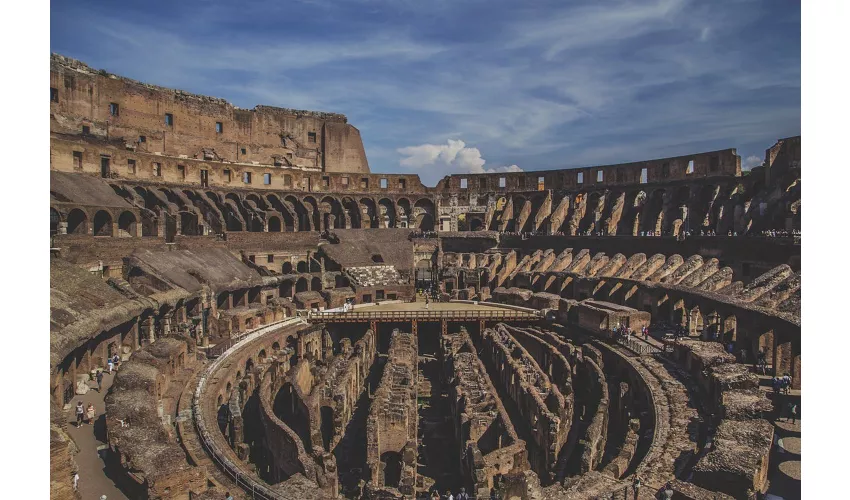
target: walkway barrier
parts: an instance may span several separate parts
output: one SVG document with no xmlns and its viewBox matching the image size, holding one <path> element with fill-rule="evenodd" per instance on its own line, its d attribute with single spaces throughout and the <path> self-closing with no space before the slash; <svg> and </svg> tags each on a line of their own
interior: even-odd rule
<svg viewBox="0 0 850 500">
<path fill-rule="evenodd" d="M 429 320 L 438 321 L 442 320 L 455 321 L 504 320 L 538 320 L 542 317 L 539 311 L 523 311 L 495 308 L 491 310 L 428 310 L 424 309 L 403 311 L 358 311 L 340 312 L 314 311 L 309 314 L 310 321 L 315 322 L 375 321 L 396 321 Z"/>
<path fill-rule="evenodd" d="M 662 350 L 650 343 L 633 338 L 621 337 L 616 338 L 617 343 L 640 355 L 650 354 L 654 355 L 662 352 Z"/>
<path fill-rule="evenodd" d="M 266 485 L 256 480 L 245 472 L 240 466 L 234 463 L 226 457 L 223 451 L 216 443 L 211 432 L 220 432 L 216 423 L 209 428 L 203 416 L 201 408 L 207 380 L 226 360 L 229 354 L 235 351 L 239 343 L 253 340 L 270 332 L 284 327 L 301 324 L 307 326 L 306 322 L 298 318 L 290 318 L 285 320 L 264 326 L 254 331 L 231 340 L 236 340 L 216 359 L 209 365 L 199 379 L 193 398 L 192 407 L 196 431 L 206 452 L 225 474 L 254 499 L 263 500 L 286 500 L 279 496 Z"/>
<path fill-rule="evenodd" d="M 289 318 L 264 325 L 263 325 L 256 329 L 241 333 L 234 337 L 229 338 L 213 346 L 206 350 L 207 356 L 209 358 L 214 358 L 219 356 L 230 348 L 256 332 L 261 331 L 266 331 L 272 327 L 284 326 L 286 322 L 297 318 Z"/>
</svg>

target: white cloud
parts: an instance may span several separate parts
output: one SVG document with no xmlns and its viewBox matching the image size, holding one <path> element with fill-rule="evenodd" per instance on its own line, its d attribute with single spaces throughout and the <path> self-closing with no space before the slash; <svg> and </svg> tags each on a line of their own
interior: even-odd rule
<svg viewBox="0 0 850 500">
<path fill-rule="evenodd" d="M 750 170 L 755 167 L 761 166 L 763 162 L 763 159 L 755 155 L 751 155 L 745 159 L 742 163 L 742 170 Z"/>
<path fill-rule="evenodd" d="M 500 166 L 492 168 L 483 168 L 486 162 L 478 148 L 467 147 L 464 141 L 460 140 L 449 139 L 446 144 L 424 144 L 416 146 L 411 146 L 397 149 L 397 152 L 404 156 L 400 161 L 400 166 L 415 170 L 422 170 L 428 167 L 427 177 L 433 177 L 438 171 L 440 175 L 455 173 L 472 173 L 521 172 L 521 168 L 514 164 L 509 166 Z"/>
</svg>

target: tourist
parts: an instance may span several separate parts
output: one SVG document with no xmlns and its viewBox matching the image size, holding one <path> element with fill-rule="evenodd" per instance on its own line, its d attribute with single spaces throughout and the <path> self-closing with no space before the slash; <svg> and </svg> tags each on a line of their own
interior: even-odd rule
<svg viewBox="0 0 850 500">
<path fill-rule="evenodd" d="M 82 401 L 78 401 L 77 405 L 75 409 L 76 419 L 76 426 L 78 429 L 83 422 L 84 420 L 85 409 Z"/>
<path fill-rule="evenodd" d="M 103 372 L 102 370 L 98 370 L 96 376 L 97 385 L 98 385 L 97 389 L 100 394 L 102 388 Z"/>
<path fill-rule="evenodd" d="M 88 407 L 86 409 L 86 417 L 88 421 L 89 425 L 94 425 L 95 418 L 96 414 L 96 412 L 95 408 L 93 404 L 89 403 Z"/>
<path fill-rule="evenodd" d="M 435 488 L 432 492 L 431 496 L 431 500 L 440 500 L 440 496 L 438 490 L 436 489 Z"/>
<path fill-rule="evenodd" d="M 790 375 L 786 372 L 783 377 L 783 388 L 784 392 L 786 395 L 790 393 L 791 382 L 792 382 Z"/>
<path fill-rule="evenodd" d="M 429 309 L 429 298 L 427 294 L 425 297 L 425 308 L 426 310 Z"/>
<path fill-rule="evenodd" d="M 226 491 L 226 496 L 225 500 L 234 500 L 233 497 L 229 491 L 227 493 Z"/>
<path fill-rule="evenodd" d="M 674 492 L 672 487 L 672 483 L 668 481 L 665 485 L 663 490 L 662 493 L 662 498 L 666 500 L 669 500 L 673 498 Z"/>
<path fill-rule="evenodd" d="M 76 472 L 75 471 L 73 478 L 73 490 L 75 491 L 79 490 L 78 489 L 79 474 Z"/>
<path fill-rule="evenodd" d="M 635 476 L 633 480 L 632 486 L 634 494 L 634 499 L 637 500 L 639 495 L 639 491 L 641 487 L 641 481 L 639 477 Z"/>
<path fill-rule="evenodd" d="M 108 370 L 109 374 L 112 374 L 113 368 L 113 362 L 111 358 L 110 357 L 107 361 Z"/>
<path fill-rule="evenodd" d="M 741 349 L 740 354 L 740 362 L 743 364 L 747 363 L 746 362 L 746 349 Z"/>
<path fill-rule="evenodd" d="M 454 496 L 452 495 L 450 490 L 447 490 L 445 499 L 448 500 L 454 500 Z"/>
<path fill-rule="evenodd" d="M 497 494 L 495 488 L 492 488 L 491 487 L 489 500 L 498 500 Z"/>
<path fill-rule="evenodd" d="M 795 402 L 791 407 L 791 412 L 790 410 L 792 420 L 792 424 L 796 424 L 797 406 Z"/>
<path fill-rule="evenodd" d="M 468 495 L 465 491 L 465 487 L 461 487 L 460 490 L 459 494 L 457 495 L 456 500 L 469 500 L 469 496 Z"/>
<path fill-rule="evenodd" d="M 116 352 L 113 357 L 113 364 L 116 372 L 120 361 L 120 358 L 118 354 Z"/>
<path fill-rule="evenodd" d="M 775 396 L 778 396 L 780 388 L 780 381 L 777 377 L 773 377 L 772 381 L 772 385 L 773 391 Z"/>
</svg>

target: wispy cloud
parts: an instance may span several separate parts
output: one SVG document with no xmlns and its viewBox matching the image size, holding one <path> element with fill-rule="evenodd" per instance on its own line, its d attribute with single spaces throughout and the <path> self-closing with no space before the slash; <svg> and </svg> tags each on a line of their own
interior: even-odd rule
<svg viewBox="0 0 850 500">
<path fill-rule="evenodd" d="M 144 9 L 128 5 L 108 7 L 93 0 L 52 4 L 51 48 L 111 71 L 148 82 L 223 97 L 242 107 L 265 104 L 345 113 L 360 130 L 373 171 L 413 170 L 430 185 L 449 172 L 475 172 L 489 165 L 520 165 L 529 170 L 630 161 L 737 146 L 742 157 L 758 156 L 777 138 L 800 133 L 799 8 L 776 9 L 762 2 L 697 2 L 693 0 L 652 0 L 640 3 L 617 0 L 570 2 L 541 0 L 533 5 L 502 0 L 478 0 L 425 2 L 378 0 L 303 0 L 284 4 L 267 1 L 241 3 L 189 0 L 176 4 L 153 0 Z M 171 14 L 166 20 L 149 14 L 167 8 Z M 434 162 L 427 168 L 415 166 L 426 159 Z"/>
<path fill-rule="evenodd" d="M 396 151 L 403 156 L 399 163 L 403 167 L 416 172 L 427 168 L 432 175 L 458 173 L 469 173 L 518 172 L 523 170 L 516 165 L 502 166 L 491 168 L 483 168 L 486 162 L 478 148 L 467 147 L 464 141 L 449 139 L 446 144 L 425 144 L 400 148 Z"/>
</svg>

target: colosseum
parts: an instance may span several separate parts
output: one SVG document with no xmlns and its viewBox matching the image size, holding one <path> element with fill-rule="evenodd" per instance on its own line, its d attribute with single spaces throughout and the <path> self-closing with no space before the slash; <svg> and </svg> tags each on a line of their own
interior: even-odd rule
<svg viewBox="0 0 850 500">
<path fill-rule="evenodd" d="M 801 138 L 792 136 L 767 145 L 763 165 L 744 172 L 735 148 L 586 168 L 447 176 L 430 188 L 415 175 L 371 173 L 359 131 L 341 114 L 260 106 L 242 110 L 224 100 L 134 81 L 53 53 L 50 71 L 50 304 L 51 497 L 55 499 L 137 498 L 214 499 L 429 499 L 463 491 L 474 499 L 668 498 L 689 499 L 800 498 L 800 268 Z"/>
</svg>

